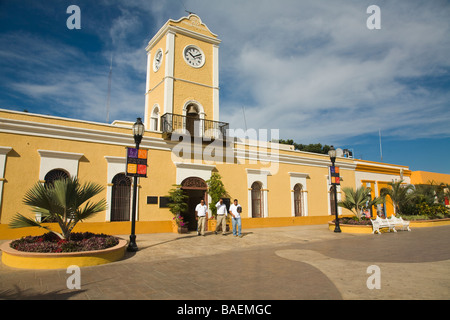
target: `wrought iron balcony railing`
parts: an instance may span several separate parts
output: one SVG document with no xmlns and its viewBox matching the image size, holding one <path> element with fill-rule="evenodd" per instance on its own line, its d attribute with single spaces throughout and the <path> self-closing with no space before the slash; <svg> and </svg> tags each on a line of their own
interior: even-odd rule
<svg viewBox="0 0 450 320">
<path fill-rule="evenodd" d="M 178 114 L 166 113 L 161 118 L 161 130 L 165 136 L 169 138 L 174 132 L 182 134 L 190 134 L 191 137 L 203 137 L 211 139 L 225 139 L 229 125 L 228 123 L 197 118 L 197 117 L 184 116 Z"/>
</svg>

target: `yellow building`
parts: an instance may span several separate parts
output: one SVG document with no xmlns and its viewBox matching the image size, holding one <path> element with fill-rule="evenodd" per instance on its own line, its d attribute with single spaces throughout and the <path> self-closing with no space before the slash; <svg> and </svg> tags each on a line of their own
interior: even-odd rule
<svg viewBox="0 0 450 320">
<path fill-rule="evenodd" d="M 219 172 L 231 199 L 237 198 L 243 209 L 243 228 L 325 223 L 333 218 L 334 201 L 329 176 L 329 156 L 293 150 L 292 146 L 269 142 L 278 138 L 278 131 L 233 130 L 227 134 L 228 124 L 219 120 L 219 39 L 202 22 L 198 16 L 192 14 L 177 21 L 169 20 L 150 41 L 147 47 L 147 73 L 144 122 L 146 130 L 140 147 L 148 150 L 148 177 L 138 179 L 136 233 L 172 232 L 172 216 L 167 207 L 167 194 L 174 184 L 179 184 L 190 197 L 189 210 L 185 217 L 195 231 L 194 207 L 202 198 L 210 202 L 206 182 L 214 172 Z M 28 207 L 22 203 L 23 194 L 38 181 L 45 183 L 63 176 L 77 176 L 81 182 L 92 181 L 105 186 L 105 192 L 98 196 L 107 199 L 108 209 L 85 222 L 78 224 L 75 231 L 87 231 L 114 234 L 126 234 L 130 232 L 132 180 L 126 176 L 126 147 L 133 147 L 132 122 L 116 121 L 106 124 L 5 110 L 0 110 L 0 239 L 9 239 L 21 236 L 42 233 L 37 229 L 8 229 L 8 223 L 17 212 L 32 215 Z M 371 186 L 375 195 L 392 180 L 406 178 L 408 183 L 411 173 L 407 167 L 338 157 L 336 162 L 343 182 L 337 187 L 338 201 L 341 196 L 340 187 Z"/>
</svg>

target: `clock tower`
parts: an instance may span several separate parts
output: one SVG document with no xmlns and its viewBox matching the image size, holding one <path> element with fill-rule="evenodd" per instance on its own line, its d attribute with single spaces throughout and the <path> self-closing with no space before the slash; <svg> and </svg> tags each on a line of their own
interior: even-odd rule
<svg viewBox="0 0 450 320">
<path fill-rule="evenodd" d="M 190 119 L 214 122 L 219 121 L 219 45 L 221 41 L 208 28 L 197 15 L 191 14 L 176 21 L 170 19 L 150 41 L 146 48 L 147 54 L 147 67 L 145 105 L 145 127 L 150 130 L 157 131 L 164 131 L 163 125 L 169 122 L 171 127 L 178 123 L 182 123 L 185 129 L 189 127 Z"/>
</svg>

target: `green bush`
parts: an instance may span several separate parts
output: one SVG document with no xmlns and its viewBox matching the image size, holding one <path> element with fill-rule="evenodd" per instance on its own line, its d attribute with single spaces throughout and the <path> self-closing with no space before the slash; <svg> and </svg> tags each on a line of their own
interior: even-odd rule
<svg viewBox="0 0 450 320">
<path fill-rule="evenodd" d="M 425 215 L 431 218 L 436 218 L 440 216 L 446 216 L 449 214 L 449 210 L 443 205 L 439 204 L 436 204 L 430 205 L 424 202 L 415 205 L 417 215 Z"/>
</svg>

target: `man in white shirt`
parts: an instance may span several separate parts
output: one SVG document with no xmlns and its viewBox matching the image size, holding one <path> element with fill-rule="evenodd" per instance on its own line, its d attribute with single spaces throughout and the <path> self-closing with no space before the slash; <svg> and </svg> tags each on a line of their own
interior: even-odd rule
<svg viewBox="0 0 450 320">
<path fill-rule="evenodd" d="M 223 202 L 223 201 L 222 197 L 216 205 L 217 211 L 217 223 L 215 233 L 216 235 L 219 226 L 222 226 L 222 235 L 226 235 L 226 221 L 227 211 L 226 206 Z"/>
<path fill-rule="evenodd" d="M 207 207 L 205 204 L 203 199 L 201 199 L 200 203 L 197 205 L 195 211 L 196 217 L 198 221 L 198 229 L 197 234 L 200 235 L 204 236 L 205 235 L 205 231 L 207 214 Z"/>
<path fill-rule="evenodd" d="M 233 203 L 230 207 L 230 213 L 232 216 L 232 220 L 233 236 L 237 236 L 242 237 L 241 230 L 242 229 L 241 218 L 240 214 L 242 210 L 241 206 L 238 204 L 238 200 L 236 198 Z M 237 226 L 237 230 L 236 232 L 236 228 Z"/>
</svg>

